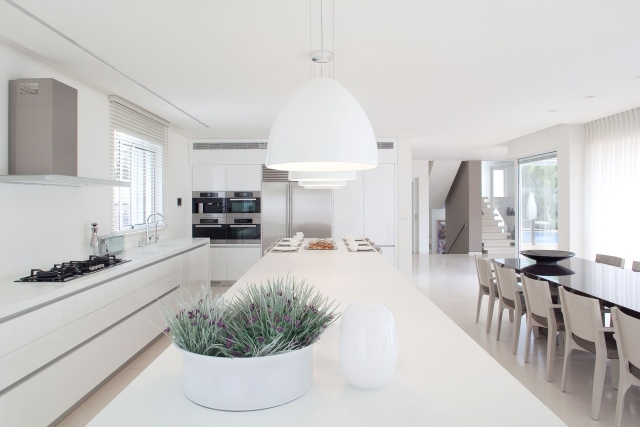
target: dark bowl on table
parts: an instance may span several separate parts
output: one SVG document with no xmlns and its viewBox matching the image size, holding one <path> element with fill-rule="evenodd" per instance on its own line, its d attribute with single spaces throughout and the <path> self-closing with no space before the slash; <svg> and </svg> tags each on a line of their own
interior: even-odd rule
<svg viewBox="0 0 640 427">
<path fill-rule="evenodd" d="M 522 273 L 528 273 L 534 276 L 568 276 L 576 273 L 572 270 L 563 266 L 555 264 L 533 264 L 522 268 Z"/>
<path fill-rule="evenodd" d="M 520 251 L 520 254 L 526 257 L 534 260 L 537 264 L 542 265 L 555 265 L 559 261 L 573 257 L 575 253 L 567 251 L 551 250 L 526 250 L 524 251 Z"/>
</svg>

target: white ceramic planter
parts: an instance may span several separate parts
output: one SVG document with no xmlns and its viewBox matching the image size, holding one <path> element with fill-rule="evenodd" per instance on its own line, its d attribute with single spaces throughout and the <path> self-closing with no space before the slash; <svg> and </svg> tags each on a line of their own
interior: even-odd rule
<svg viewBox="0 0 640 427">
<path fill-rule="evenodd" d="M 340 364 L 343 372 L 350 383 L 359 388 L 366 389 L 379 388 L 386 384 L 391 378 L 396 368 L 398 347 L 395 323 L 393 316 L 389 309 L 382 303 L 369 301 L 359 301 L 349 305 L 342 315 L 340 323 Z"/>
<path fill-rule="evenodd" d="M 204 356 L 192 353 L 179 349 L 183 355 L 183 389 L 186 397 L 195 403 L 210 408 L 231 411 L 250 411 L 278 406 L 294 400 L 302 396 L 311 388 L 313 380 L 313 345 L 302 349 L 274 356 L 247 358 L 231 358 Z"/>
</svg>

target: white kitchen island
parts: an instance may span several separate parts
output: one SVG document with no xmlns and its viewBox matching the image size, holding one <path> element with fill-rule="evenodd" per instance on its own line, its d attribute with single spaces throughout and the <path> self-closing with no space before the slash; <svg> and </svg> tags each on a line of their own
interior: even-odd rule
<svg viewBox="0 0 640 427">
<path fill-rule="evenodd" d="M 230 290 L 231 294 L 247 282 L 264 282 L 271 277 L 291 275 L 314 285 L 330 298 L 341 302 L 340 311 L 356 300 L 372 300 L 384 302 L 394 314 L 398 330 L 399 350 L 397 370 L 390 383 L 378 390 L 359 390 L 350 385 L 341 372 L 338 357 L 339 323 L 335 324 L 324 334 L 314 350 L 314 385 L 308 393 L 295 401 L 279 407 L 251 412 L 225 412 L 208 409 L 192 403 L 183 395 L 181 385 L 181 355 L 172 345 L 88 424 L 93 427 L 132 426 L 244 425 L 267 426 L 527 426 L 559 426 L 565 424 L 503 368 L 378 253 L 348 252 L 340 241 L 336 251 L 310 251 L 301 249 L 298 253 L 270 253 L 264 257 Z M 475 307 L 460 307 L 473 316 Z"/>
</svg>

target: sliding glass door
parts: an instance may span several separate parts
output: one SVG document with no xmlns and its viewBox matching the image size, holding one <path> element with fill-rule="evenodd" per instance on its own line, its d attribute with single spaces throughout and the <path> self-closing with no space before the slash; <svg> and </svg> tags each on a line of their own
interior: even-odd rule
<svg viewBox="0 0 640 427">
<path fill-rule="evenodd" d="M 558 216 L 557 193 L 557 152 L 540 155 L 518 160 L 519 166 L 519 250 L 546 249 L 558 249 Z"/>
</svg>

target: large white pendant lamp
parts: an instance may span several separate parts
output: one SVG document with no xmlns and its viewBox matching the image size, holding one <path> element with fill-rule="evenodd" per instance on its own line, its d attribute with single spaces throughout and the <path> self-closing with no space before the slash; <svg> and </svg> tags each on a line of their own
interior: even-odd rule
<svg viewBox="0 0 640 427">
<path fill-rule="evenodd" d="M 354 180 L 358 177 L 356 171 L 347 171 L 325 172 L 294 171 L 290 171 L 288 175 L 289 181 L 302 181 L 300 180 L 309 181 L 347 181 Z"/>
<path fill-rule="evenodd" d="M 378 164 L 377 144 L 371 124 L 366 114 L 354 96 L 335 80 L 326 77 L 321 73 L 322 78 L 311 79 L 295 92 L 280 111 L 271 129 L 267 147 L 266 166 L 271 169 L 291 171 L 355 171 L 375 168 Z M 312 55 L 312 61 L 322 64 L 332 60 L 334 54 L 324 49 L 324 37 L 322 29 L 322 19 L 323 7 L 320 3 L 320 51 L 315 51 Z"/>
<path fill-rule="evenodd" d="M 342 187 L 346 185 L 346 181 L 298 181 L 298 185 L 300 186 L 307 187 Z"/>
</svg>

